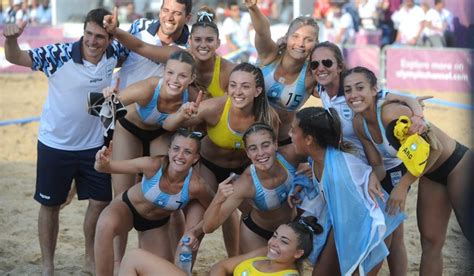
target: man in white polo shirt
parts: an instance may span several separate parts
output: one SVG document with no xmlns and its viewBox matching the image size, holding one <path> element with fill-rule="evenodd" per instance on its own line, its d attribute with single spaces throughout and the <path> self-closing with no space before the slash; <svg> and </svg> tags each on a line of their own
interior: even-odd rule
<svg viewBox="0 0 474 276">
<path fill-rule="evenodd" d="M 86 110 L 88 92 L 101 90 L 110 84 L 113 70 L 119 59 L 128 55 L 128 51 L 111 37 L 102 26 L 103 17 L 111 12 L 103 9 L 94 9 L 88 13 L 85 20 L 83 37 L 75 43 L 60 43 L 41 47 L 26 51 L 19 48 L 17 38 L 21 35 L 26 24 L 17 25 L 13 24 L 5 25 L 4 30 L 6 59 L 11 63 L 43 71 L 48 78 L 48 93 L 41 116 L 38 139 L 38 149 L 36 190 L 34 198 L 41 204 L 38 219 L 38 230 L 43 266 L 43 275 L 54 275 L 54 253 L 58 234 L 60 205 L 65 202 L 72 180 L 76 182 L 78 198 L 89 200 L 84 222 L 85 248 L 85 261 L 84 270 L 92 273 L 94 269 L 94 256 L 93 249 L 96 223 L 99 215 L 112 198 L 111 184 L 109 175 L 99 173 L 94 170 L 95 154 L 104 144 L 103 127 L 98 117 L 90 116 Z"/>
</svg>

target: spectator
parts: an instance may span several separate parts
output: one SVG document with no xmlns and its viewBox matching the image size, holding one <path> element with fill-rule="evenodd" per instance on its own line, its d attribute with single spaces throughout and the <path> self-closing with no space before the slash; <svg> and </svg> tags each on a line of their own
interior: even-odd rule
<svg viewBox="0 0 474 276">
<path fill-rule="evenodd" d="M 49 4 L 49 0 L 31 0 L 31 4 L 29 8 L 29 16 L 30 22 L 34 25 L 50 25 L 51 23 L 51 8 Z"/>
<path fill-rule="evenodd" d="M 143 17 L 141 14 L 137 13 L 135 9 L 135 5 L 134 2 L 129 2 L 126 6 L 126 22 L 132 23 L 133 22 L 138 19 Z"/>
<path fill-rule="evenodd" d="M 414 0 L 404 0 L 403 4 L 398 11 L 393 14 L 392 17 L 395 27 L 398 30 L 397 35 L 395 42 L 398 43 L 408 45 L 422 45 L 422 34 L 425 24 L 425 15 L 422 8 L 414 3 Z"/>
<path fill-rule="evenodd" d="M 89 115 L 84 108 L 87 103 L 87 96 L 89 91 L 100 91 L 110 84 L 113 70 L 120 57 L 129 53 L 119 43 L 114 41 L 102 26 L 104 15 L 111 13 L 103 9 L 94 9 L 88 13 L 84 22 L 84 33 L 82 38 L 74 43 L 60 43 L 28 50 L 20 50 L 17 39 L 23 32 L 26 22 L 20 25 L 9 24 L 4 27 L 5 45 L 5 57 L 10 63 L 43 71 L 48 78 L 48 96 L 44 105 L 39 128 L 36 190 L 34 199 L 40 203 L 38 219 L 38 230 L 43 266 L 43 275 L 54 275 L 54 255 L 58 233 L 60 207 L 66 200 L 73 178 L 76 184 L 79 200 L 87 199 L 89 203 L 84 219 L 85 257 L 84 271 L 92 274 L 94 270 L 94 255 L 93 251 L 95 227 L 100 213 L 107 205 L 112 198 L 110 176 L 94 170 L 95 154 L 104 145 L 103 128 L 99 118 Z"/>
<path fill-rule="evenodd" d="M 426 24 L 424 32 L 425 36 L 424 43 L 425 46 L 437 47 L 454 46 L 454 42 L 453 40 L 454 36 L 453 31 L 452 14 L 448 10 L 444 9 L 444 0 L 435 0 L 435 4 L 434 8 L 429 9 L 426 15 Z"/>
<path fill-rule="evenodd" d="M 23 9 L 23 0 L 13 0 L 12 5 L 7 9 L 5 19 L 5 23 L 15 23 L 20 25 L 28 21 L 28 16 L 26 10 Z"/>
<path fill-rule="evenodd" d="M 274 5 L 273 0 L 257 0 L 257 5 L 261 11 L 266 17 L 270 19 L 272 16 L 273 18 L 273 14 L 272 10 Z"/>
<path fill-rule="evenodd" d="M 0 0 L 0 24 L 1 26 L 4 22 L 3 6 L 3 4 Z"/>
<path fill-rule="evenodd" d="M 315 0 L 314 2 L 313 15 L 312 15 L 316 20 L 321 21 L 325 19 L 331 7 L 330 0 Z"/>
<path fill-rule="evenodd" d="M 228 5 L 229 12 L 229 16 L 224 20 L 223 25 L 223 32 L 225 36 L 226 45 L 230 51 L 235 51 L 242 48 L 247 48 L 251 46 L 250 41 L 249 33 L 251 29 L 251 22 L 250 15 L 246 12 L 241 12 L 237 1 L 231 0 Z"/>
<path fill-rule="evenodd" d="M 401 4 L 401 0 L 381 0 L 378 9 L 380 14 L 379 19 L 379 27 L 382 31 L 381 43 L 381 47 L 384 47 L 386 45 L 391 44 L 395 41 L 396 37 L 396 31 L 394 27 L 394 23 L 391 18 L 393 13 L 395 13 L 399 8 Z"/>
<path fill-rule="evenodd" d="M 377 28 L 378 22 L 378 18 L 377 7 L 379 6 L 380 0 L 356 0 L 355 2 L 360 19 L 360 23 L 362 28 L 368 30 L 374 30 Z"/>
<path fill-rule="evenodd" d="M 342 3 L 336 2 L 338 3 L 331 3 L 331 9 L 326 18 L 325 24 L 326 28 L 327 40 L 331 41 L 336 44 L 337 44 L 341 49 L 343 45 L 350 44 L 354 43 L 355 34 L 355 30 L 352 16 L 347 12 L 342 9 Z"/>
</svg>

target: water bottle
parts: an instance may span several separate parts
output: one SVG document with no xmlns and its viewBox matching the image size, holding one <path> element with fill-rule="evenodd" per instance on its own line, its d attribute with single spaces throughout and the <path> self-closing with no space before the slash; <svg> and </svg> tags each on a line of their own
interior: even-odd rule
<svg viewBox="0 0 474 276">
<path fill-rule="evenodd" d="M 192 254 L 192 250 L 190 246 L 189 245 L 190 239 L 188 236 L 184 236 L 182 240 L 183 245 L 182 243 L 178 257 L 178 265 L 180 269 L 184 271 L 188 275 L 192 275 L 192 258 L 193 258 Z"/>
</svg>

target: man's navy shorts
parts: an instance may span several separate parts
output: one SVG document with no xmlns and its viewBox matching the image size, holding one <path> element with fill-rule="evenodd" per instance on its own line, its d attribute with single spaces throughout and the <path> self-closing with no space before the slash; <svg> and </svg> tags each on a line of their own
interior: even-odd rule
<svg viewBox="0 0 474 276">
<path fill-rule="evenodd" d="M 49 147 L 38 141 L 37 152 L 37 170 L 36 189 L 34 199 L 40 203 L 47 206 L 58 206 L 66 201 L 73 180 L 75 180 L 78 198 L 79 200 L 88 199 L 92 199 L 100 201 L 110 201 L 112 197 L 111 179 L 109 174 L 97 172 L 94 168 L 95 156 L 100 147 L 92 149 L 77 151 L 70 151 L 60 150 Z"/>
</svg>

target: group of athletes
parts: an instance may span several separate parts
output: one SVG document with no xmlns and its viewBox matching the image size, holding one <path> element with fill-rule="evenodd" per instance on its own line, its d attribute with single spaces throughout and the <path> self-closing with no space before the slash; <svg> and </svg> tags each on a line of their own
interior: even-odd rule
<svg viewBox="0 0 474 276">
<path fill-rule="evenodd" d="M 220 41 L 214 10 L 201 6 L 190 29 L 185 25 L 191 14 L 191 0 L 164 0 L 157 20 L 137 19 L 127 32 L 118 28 L 117 14 L 100 9 L 90 11 L 84 25 L 84 37 L 77 44 L 60 44 L 24 51 L 19 49 L 16 40 L 26 25 L 5 27 L 5 54 L 10 62 L 44 71 L 49 78 L 50 91 L 41 122 L 38 146 L 38 178 L 35 199 L 42 203 L 38 220 L 44 275 L 52 273 L 59 206 L 66 201 L 71 181 L 75 179 L 78 197 L 100 205 L 91 216 L 86 235 L 86 267 L 98 275 L 186 275 L 173 263 L 186 235 L 194 254 L 194 261 L 204 234 L 212 232 L 221 226 L 228 257 L 209 268 L 211 275 L 298 275 L 302 273 L 302 261 L 307 258 L 313 266 L 312 275 L 377 274 L 386 257 L 392 275 L 407 275 L 408 263 L 403 234 L 404 206 L 411 184 L 418 185 L 417 216 L 422 248 L 420 273 L 424 275 L 442 275 L 442 249 L 452 208 L 466 238 L 471 238 L 468 168 L 472 162 L 472 152 L 424 118 L 422 105 L 418 100 L 378 90 L 375 74 L 365 67 L 346 68 L 340 48 L 331 42 L 318 42 L 318 25 L 312 17 L 299 16 L 291 22 L 284 37 L 275 42 L 271 38 L 270 23 L 256 5 L 257 0 L 245 0 L 255 32 L 258 65 L 247 63 L 235 64 L 216 54 Z M 77 125 L 76 133 L 102 138 L 103 129 L 99 119 L 82 110 L 85 124 L 79 125 L 77 115 L 64 122 L 64 113 L 73 112 L 91 89 L 81 81 L 76 66 L 89 68 L 96 77 L 93 88 L 100 88 L 105 99 L 113 98 L 113 103 L 126 106 L 126 114 L 115 121 L 111 142 L 101 148 L 96 141 L 87 147 L 89 164 L 96 172 L 93 186 L 87 186 L 86 172 L 60 172 L 67 154 L 78 149 L 58 146 L 55 140 L 70 139 L 61 133 Z M 423 173 L 417 177 L 410 173 L 396 154 L 400 146 L 390 138 L 394 123 L 404 114 L 412 121 L 408 134 L 420 133 L 429 140 L 430 152 Z M 138 231 L 139 249 L 125 251 L 128 233 L 133 227 Z M 58 93 L 52 97 L 51 86 L 61 82 L 60 91 L 72 84 L 81 97 Z M 302 107 L 311 95 L 320 99 L 323 107 Z M 110 173 L 114 197 L 109 205 L 105 185 Z M 114 84 L 110 70 L 122 62 Z M 80 137 L 75 137 L 71 144 L 81 144 Z M 49 167 L 52 161 L 59 163 L 58 167 Z M 58 133 L 48 136 L 51 128 Z M 48 202 L 53 193 L 58 197 Z"/>
</svg>

